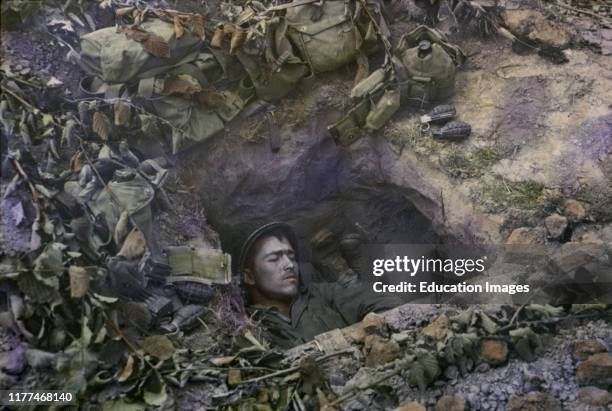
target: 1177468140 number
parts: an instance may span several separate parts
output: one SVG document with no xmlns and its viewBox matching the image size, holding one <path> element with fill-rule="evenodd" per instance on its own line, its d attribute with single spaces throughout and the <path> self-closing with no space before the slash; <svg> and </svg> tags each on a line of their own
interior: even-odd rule
<svg viewBox="0 0 612 411">
<path fill-rule="evenodd" d="M 15 406 L 20 405 L 55 405 L 76 404 L 76 399 L 74 393 L 58 390 L 42 390 L 20 389 L 14 389 L 12 390 L 0 390 L 0 405 L 11 405 Z"/>
</svg>

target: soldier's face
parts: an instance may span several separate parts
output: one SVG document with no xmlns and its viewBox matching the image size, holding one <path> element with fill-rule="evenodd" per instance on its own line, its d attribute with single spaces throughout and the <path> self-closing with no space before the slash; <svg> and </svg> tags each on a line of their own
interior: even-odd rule
<svg viewBox="0 0 612 411">
<path fill-rule="evenodd" d="M 279 239 L 273 236 L 261 239 L 257 246 L 256 253 L 254 257 L 252 268 L 247 274 L 246 279 L 247 283 L 251 285 L 253 291 L 266 299 L 273 300 L 290 301 L 298 294 L 299 271 L 295 256 L 295 252 L 290 243 L 286 238 Z"/>
</svg>

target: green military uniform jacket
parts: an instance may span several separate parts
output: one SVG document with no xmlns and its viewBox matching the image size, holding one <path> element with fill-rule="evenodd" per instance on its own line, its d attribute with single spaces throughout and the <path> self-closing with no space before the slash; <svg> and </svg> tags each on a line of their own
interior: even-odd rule
<svg viewBox="0 0 612 411">
<path fill-rule="evenodd" d="M 259 322 L 266 330 L 267 337 L 273 344 L 285 348 L 289 348 L 309 341 L 319 334 L 338 328 L 343 328 L 359 321 L 368 313 L 384 311 L 402 304 L 401 300 L 397 297 L 375 293 L 364 284 L 356 283 L 345 285 L 338 283 L 316 283 L 306 287 L 302 287 L 298 296 L 291 306 L 290 311 L 290 318 L 280 313 L 278 309 L 253 305 L 248 308 L 254 315 L 254 319 Z"/>
</svg>

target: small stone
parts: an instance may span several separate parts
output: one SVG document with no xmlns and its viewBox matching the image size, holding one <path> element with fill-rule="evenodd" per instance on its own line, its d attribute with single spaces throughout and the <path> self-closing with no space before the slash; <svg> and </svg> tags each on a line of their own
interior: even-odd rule
<svg viewBox="0 0 612 411">
<path fill-rule="evenodd" d="M 490 370 L 490 368 L 489 364 L 485 363 L 481 363 L 476 367 L 475 371 L 479 373 L 484 373 Z"/>
<path fill-rule="evenodd" d="M 364 341 L 365 365 L 368 367 L 374 367 L 385 364 L 394 360 L 399 357 L 400 349 L 399 344 L 392 340 L 391 340 L 375 334 L 366 336 Z"/>
<path fill-rule="evenodd" d="M 577 360 L 583 361 L 587 359 L 591 355 L 599 353 L 606 352 L 607 350 L 603 343 L 597 340 L 579 340 L 574 343 L 573 357 Z"/>
<path fill-rule="evenodd" d="M 591 356 L 577 367 L 576 378 L 579 385 L 593 385 L 605 387 L 612 385 L 612 355 L 605 353 L 599 353 Z"/>
<path fill-rule="evenodd" d="M 525 395 L 511 397 L 507 404 L 507 411 L 561 411 L 561 405 L 559 401 L 547 393 L 539 392 L 532 392 Z"/>
<path fill-rule="evenodd" d="M 461 396 L 457 395 L 451 396 L 445 396 L 439 399 L 435 407 L 435 411 L 465 411 L 466 407 L 465 399 Z"/>
<path fill-rule="evenodd" d="M 546 242 L 547 232 L 544 227 L 521 227 L 514 230 L 507 239 L 504 248 L 504 254 L 503 261 L 509 263 L 521 263 L 527 261 L 532 261 L 534 258 L 547 256 L 547 251 Z"/>
<path fill-rule="evenodd" d="M 590 386 L 581 388 L 578 393 L 578 399 L 583 403 L 588 405 L 597 406 L 605 406 L 612 403 L 612 395 L 608 391 L 595 387 Z"/>
<path fill-rule="evenodd" d="M 446 368 L 444 372 L 445 377 L 449 380 L 456 380 L 459 374 L 459 371 L 457 367 L 453 365 L 451 365 Z"/>
<path fill-rule="evenodd" d="M 566 273 L 569 273 L 581 267 L 585 267 L 589 264 L 594 263 L 596 265 L 600 263 L 607 263 L 607 257 L 605 245 L 601 241 L 588 243 L 580 242 L 570 242 L 563 244 L 557 252 L 553 255 L 552 259 L 555 265 L 561 270 Z"/>
<path fill-rule="evenodd" d="M 444 314 L 442 314 L 439 316 L 422 330 L 421 333 L 426 336 L 433 338 L 435 340 L 441 340 L 445 338 L 448 332 L 450 324 L 449 318 Z"/>
<path fill-rule="evenodd" d="M 383 316 L 375 313 L 368 313 L 361 322 L 356 325 L 354 330 L 351 335 L 350 338 L 356 342 L 359 343 L 363 342 L 365 337 L 368 335 L 374 334 L 383 335 L 386 329 L 387 325 L 385 321 Z"/>
<path fill-rule="evenodd" d="M 483 339 L 481 342 L 480 351 L 480 355 L 483 360 L 492 365 L 498 365 L 503 363 L 507 360 L 508 354 L 508 348 L 506 342 L 502 340 L 494 339 Z"/>
<path fill-rule="evenodd" d="M 581 202 L 576 200 L 570 199 L 565 201 L 563 212 L 563 214 L 567 217 L 570 222 L 574 223 L 582 221 L 586 216 L 586 212 L 584 207 Z"/>
<path fill-rule="evenodd" d="M 505 244 L 512 245 L 518 245 L 541 244 L 546 244 L 546 234 L 545 230 L 541 227 L 521 227 L 512 231 Z"/>
<path fill-rule="evenodd" d="M 553 239 L 558 239 L 564 232 L 568 225 L 568 221 L 566 217 L 560 215 L 555 213 L 545 218 L 545 225 L 548 232 L 549 237 Z"/>
<path fill-rule="evenodd" d="M 401 404 L 396 408 L 395 407 L 394 411 L 426 411 L 426 410 L 425 406 L 424 406 L 419 403 L 415 401 L 410 401 L 412 402 L 405 402 Z"/>
</svg>

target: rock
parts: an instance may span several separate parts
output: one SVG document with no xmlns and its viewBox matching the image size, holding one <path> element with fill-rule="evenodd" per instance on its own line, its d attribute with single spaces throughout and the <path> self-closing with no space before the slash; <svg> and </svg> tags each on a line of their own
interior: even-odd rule
<svg viewBox="0 0 612 411">
<path fill-rule="evenodd" d="M 350 336 L 351 339 L 358 343 L 363 342 L 365 337 L 372 334 L 384 335 L 387 325 L 385 321 L 383 316 L 375 313 L 368 313 L 363 319 L 360 323 L 356 324 L 355 329 Z"/>
<path fill-rule="evenodd" d="M 506 242 L 507 245 L 522 245 L 545 244 L 546 242 L 546 232 L 544 228 L 540 227 L 519 227 L 521 228 L 514 229 L 508 238 Z"/>
<path fill-rule="evenodd" d="M 441 340 L 445 338 L 448 332 L 450 325 L 449 318 L 444 314 L 442 314 L 424 328 L 421 332 L 424 335 L 432 338 L 435 340 Z"/>
<path fill-rule="evenodd" d="M 489 364 L 485 363 L 481 363 L 476 367 L 475 371 L 479 373 L 484 373 L 488 371 L 489 371 L 490 367 Z"/>
<path fill-rule="evenodd" d="M 580 201 L 570 199 L 565 201 L 564 206 L 563 213 L 568 219 L 572 223 L 576 223 L 582 221 L 586 216 L 586 212 L 584 207 Z"/>
<path fill-rule="evenodd" d="M 573 357 L 577 360 L 584 361 L 589 357 L 594 354 L 605 352 L 607 351 L 605 345 L 601 342 L 597 340 L 579 340 L 574 343 Z"/>
<path fill-rule="evenodd" d="M 400 351 L 399 344 L 392 340 L 374 334 L 366 336 L 364 342 L 365 363 L 366 367 L 374 367 L 385 364 L 398 358 Z"/>
<path fill-rule="evenodd" d="M 590 386 L 581 388 L 578 393 L 578 400 L 584 404 L 595 406 L 605 406 L 612 403 L 612 394 L 605 390 L 595 387 Z"/>
<path fill-rule="evenodd" d="M 568 273 L 592 263 L 598 264 L 599 263 L 605 264 L 608 260 L 605 247 L 602 241 L 597 242 L 591 242 L 587 243 L 583 242 L 570 242 L 563 244 L 557 252 L 553 255 L 552 259 L 556 266 L 563 272 Z"/>
<path fill-rule="evenodd" d="M 444 371 L 444 376 L 449 380 L 456 380 L 459 374 L 459 371 L 457 367 L 453 365 L 449 365 Z"/>
<path fill-rule="evenodd" d="M 525 395 L 511 397 L 507 405 L 507 411 L 561 411 L 561 405 L 559 401 L 547 393 L 539 392 L 532 392 Z"/>
<path fill-rule="evenodd" d="M 465 400 L 462 396 L 456 395 L 451 396 L 444 396 L 438 400 L 435 406 L 435 411 L 464 411 L 466 408 L 466 404 Z"/>
<path fill-rule="evenodd" d="M 415 401 L 410 401 L 412 402 L 405 402 L 401 404 L 396 408 L 395 407 L 394 411 L 426 411 L 426 410 L 425 406 L 424 406 L 419 403 Z"/>
<path fill-rule="evenodd" d="M 548 232 L 548 236 L 553 239 L 557 239 L 561 237 L 568 225 L 568 221 L 566 217 L 560 215 L 555 213 L 545 218 L 545 225 Z"/>
<path fill-rule="evenodd" d="M 530 262 L 535 258 L 547 256 L 547 251 L 546 242 L 547 232 L 544 227 L 521 227 L 512 231 L 507 239 L 504 247 L 504 251 L 503 261 L 507 263 L 523 263 Z"/>
<path fill-rule="evenodd" d="M 583 385 L 593 385 L 605 387 L 612 385 L 612 356 L 608 353 L 599 353 L 590 356 L 587 360 L 580 363 L 577 369 L 576 376 L 578 384 Z"/>
<path fill-rule="evenodd" d="M 480 347 L 480 355 L 483 360 L 492 365 L 499 365 L 503 363 L 507 360 L 508 354 L 508 349 L 507 344 L 505 341 L 497 339 L 482 339 Z"/>
<path fill-rule="evenodd" d="M 559 48 L 565 47 L 570 41 L 571 37 L 568 31 L 561 26 L 555 25 L 548 21 L 543 14 L 535 10 L 518 9 L 516 10 L 506 10 L 502 15 L 505 26 L 516 36 L 522 39 L 526 39 L 538 45 Z"/>
</svg>

